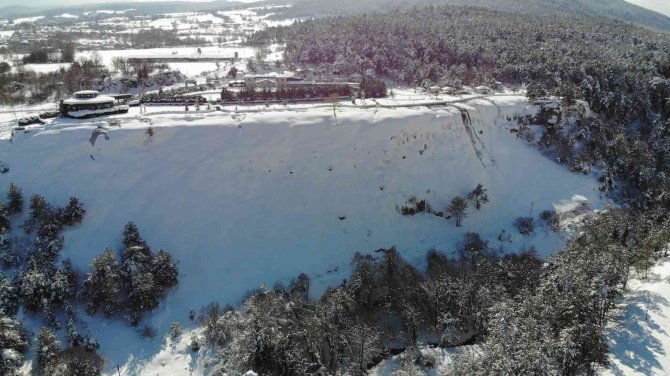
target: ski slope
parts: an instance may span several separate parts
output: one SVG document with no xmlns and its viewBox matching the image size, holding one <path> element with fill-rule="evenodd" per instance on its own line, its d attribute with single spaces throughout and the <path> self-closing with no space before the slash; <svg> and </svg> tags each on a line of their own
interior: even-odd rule
<svg viewBox="0 0 670 376">
<path fill-rule="evenodd" d="M 157 310 L 144 319 L 163 334 L 175 320 L 192 329 L 187 313 L 212 301 L 236 304 L 248 290 L 287 281 L 303 272 L 311 276 L 314 295 L 347 277 L 352 254 L 394 246 L 411 261 L 421 266 L 427 249 L 453 250 L 465 231 L 479 232 L 497 250 L 510 253 L 533 245 L 543 257 L 560 247 L 566 237 L 538 226 L 533 236 L 520 236 L 512 225 L 517 216 L 536 216 L 544 209 L 566 210 L 587 199 L 595 209 L 604 205 L 594 176 L 575 174 L 546 158 L 509 131 L 512 115 L 536 111 L 523 97 L 511 95 L 441 107 L 339 109 L 334 117 L 332 108 L 271 109 L 252 113 L 186 112 L 179 106 L 149 116 L 154 136 L 147 134 L 148 123 L 140 121 L 134 112 L 122 118 L 122 126 L 108 129 L 109 141 L 100 136 L 93 147 L 88 140 L 101 121 L 61 120 L 14 135 L 13 141 L 0 143 L 0 158 L 11 170 L 0 181 L 0 189 L 5 190 L 11 181 L 23 187 L 25 196 L 39 192 L 53 203 L 63 205 L 72 194 L 80 198 L 88 210 L 81 226 L 66 230 L 63 257 L 70 257 L 77 268 L 86 271 L 93 257 L 109 247 L 119 250 L 123 225 L 131 220 L 137 223 L 145 240 L 155 249 L 167 249 L 179 262 L 181 280 Z M 143 339 L 122 321 L 84 316 L 90 333 L 98 340 L 111 372 L 120 364 L 127 375 L 154 374 L 168 361 L 153 358 L 162 348 L 161 338 Z M 478 212 L 471 206 L 462 226 L 430 214 L 403 217 L 396 209 L 412 195 L 425 200 L 436 210 L 443 210 L 454 195 L 465 195 L 479 182 L 487 188 L 490 201 Z M 466 109 L 473 123 L 466 127 L 459 108 Z M 195 364 L 195 360 L 180 354 L 183 364 Z M 504 229 L 504 241 L 497 240 Z"/>
</svg>

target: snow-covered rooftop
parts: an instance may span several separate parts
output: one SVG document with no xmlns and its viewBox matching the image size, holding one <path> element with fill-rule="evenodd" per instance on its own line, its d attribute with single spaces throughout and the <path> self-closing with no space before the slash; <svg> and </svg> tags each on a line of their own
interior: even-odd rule
<svg viewBox="0 0 670 376">
<path fill-rule="evenodd" d="M 86 95 L 98 95 L 99 93 L 98 91 L 94 90 L 82 90 L 74 93 L 75 96 Z"/>
<path fill-rule="evenodd" d="M 115 99 L 112 97 L 104 95 L 98 95 L 97 97 L 91 98 L 70 98 L 63 101 L 63 103 L 67 105 L 84 104 L 100 104 L 104 103 L 113 102 Z"/>
</svg>

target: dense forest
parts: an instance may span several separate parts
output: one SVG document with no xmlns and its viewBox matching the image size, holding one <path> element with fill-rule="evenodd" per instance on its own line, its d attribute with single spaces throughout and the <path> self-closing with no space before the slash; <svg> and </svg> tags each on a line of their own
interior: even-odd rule
<svg viewBox="0 0 670 376">
<path fill-rule="evenodd" d="M 302 18 L 351 15 L 374 12 L 385 12 L 406 10 L 418 7 L 424 7 L 436 5 L 470 6 L 530 16 L 598 16 L 612 18 L 634 23 L 655 29 L 670 30 L 670 18 L 647 9 L 632 4 L 624 0 L 414 0 L 410 1 L 402 0 L 341 0 L 336 3 L 326 0 L 293 0 L 291 8 L 266 10 L 274 18 Z"/>
</svg>

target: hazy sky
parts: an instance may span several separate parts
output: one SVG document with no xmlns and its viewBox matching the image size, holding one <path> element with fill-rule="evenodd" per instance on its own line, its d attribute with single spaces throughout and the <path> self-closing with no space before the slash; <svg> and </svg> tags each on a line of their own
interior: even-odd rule
<svg viewBox="0 0 670 376">
<path fill-rule="evenodd" d="M 99 3 L 122 2 L 135 2 L 158 1 L 163 1 L 161 0 L 0 0 L 0 7 L 11 5 L 45 6 L 70 5 Z M 670 16 L 670 0 L 625 0 L 634 4 L 651 9 L 660 13 Z M 187 1 L 197 1 L 202 2 L 211 0 L 184 0 Z M 238 1 L 250 2 L 254 0 L 239 0 Z"/>
<path fill-rule="evenodd" d="M 167 1 L 165 0 L 0 0 L 0 7 L 11 5 L 40 6 L 49 6 L 72 5 L 99 3 L 128 2 L 136 2 L 159 1 Z M 210 1 L 212 0 L 181 0 L 179 1 L 203 2 Z"/>
<path fill-rule="evenodd" d="M 633 4 L 647 8 L 666 15 L 670 17 L 670 0 L 625 0 Z"/>
</svg>

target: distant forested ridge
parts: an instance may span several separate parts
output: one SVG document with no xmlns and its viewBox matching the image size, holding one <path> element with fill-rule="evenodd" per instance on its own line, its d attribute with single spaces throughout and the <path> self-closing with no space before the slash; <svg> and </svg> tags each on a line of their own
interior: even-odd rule
<svg viewBox="0 0 670 376">
<path fill-rule="evenodd" d="M 334 16 L 359 14 L 367 12 L 386 12 L 438 5 L 470 6 L 525 15 L 578 16 L 601 16 L 634 23 L 651 28 L 670 31 L 670 18 L 656 12 L 641 7 L 622 0 L 414 0 L 410 1 L 404 0 L 340 0 L 336 2 L 325 0 L 293 0 L 293 7 L 282 10 L 272 9 L 275 18 L 290 17 L 298 18 Z"/>
<path fill-rule="evenodd" d="M 420 85 L 445 84 L 483 84 L 495 80 L 508 84 L 540 84 L 549 91 L 568 91 L 589 101 L 597 112 L 631 119 L 658 109 L 660 104 L 651 91 L 658 89 L 652 82 L 657 77 L 667 79 L 670 75 L 670 35 L 656 33 L 620 22 L 599 18 L 584 17 L 574 18 L 536 17 L 459 7 L 430 8 L 395 13 L 340 17 L 304 21 L 288 27 L 271 28 L 254 35 L 249 41 L 256 43 L 286 42 L 285 58 L 290 63 L 328 64 L 344 73 L 363 73 L 371 69 L 377 74 L 405 84 Z"/>
</svg>

